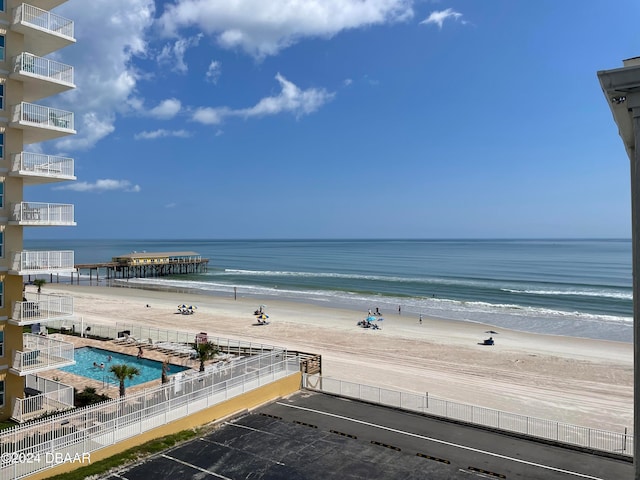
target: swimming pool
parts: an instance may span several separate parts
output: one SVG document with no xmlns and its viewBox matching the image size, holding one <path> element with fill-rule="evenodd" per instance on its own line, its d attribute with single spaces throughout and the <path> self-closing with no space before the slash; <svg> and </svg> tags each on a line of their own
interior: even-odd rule
<svg viewBox="0 0 640 480">
<path fill-rule="evenodd" d="M 109 371 L 110 365 L 121 364 L 126 364 L 138 368 L 141 373 L 132 379 L 125 380 L 125 387 L 137 385 L 151 381 L 160 379 L 162 370 L 162 362 L 144 358 L 139 359 L 135 356 L 110 351 L 93 347 L 83 347 L 75 349 L 74 358 L 77 364 L 61 368 L 60 370 L 102 382 L 106 382 L 118 385 L 119 383 L 115 376 Z M 189 369 L 189 367 L 183 367 L 174 365 L 170 365 L 168 374 L 171 375 Z M 104 368 L 99 367 L 100 364 L 104 364 Z"/>
</svg>

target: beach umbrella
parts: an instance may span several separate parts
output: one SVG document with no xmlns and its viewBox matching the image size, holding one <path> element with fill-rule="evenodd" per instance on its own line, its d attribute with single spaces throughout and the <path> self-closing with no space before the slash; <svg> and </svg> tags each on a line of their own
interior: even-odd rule
<svg viewBox="0 0 640 480">
<path fill-rule="evenodd" d="M 374 316 L 370 316 L 365 319 L 369 322 L 374 321 L 375 321 L 378 319 Z"/>
</svg>

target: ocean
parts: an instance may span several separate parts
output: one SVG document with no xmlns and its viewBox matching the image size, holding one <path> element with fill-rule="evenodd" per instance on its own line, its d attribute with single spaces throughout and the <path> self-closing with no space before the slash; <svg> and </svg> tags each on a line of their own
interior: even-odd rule
<svg viewBox="0 0 640 480">
<path fill-rule="evenodd" d="M 631 240 L 165 240 L 25 240 L 25 250 L 75 250 L 75 263 L 90 263 L 108 261 L 114 256 L 135 252 L 194 251 L 210 259 L 208 273 L 128 281 L 136 284 L 191 289 L 201 294 L 232 296 L 254 297 L 266 303 L 273 297 L 319 305 L 352 308 L 363 310 L 379 308 L 384 315 L 397 315 L 400 306 L 402 315 L 426 316 L 486 323 L 499 327 L 531 332 L 632 342 L 633 321 Z"/>
</svg>

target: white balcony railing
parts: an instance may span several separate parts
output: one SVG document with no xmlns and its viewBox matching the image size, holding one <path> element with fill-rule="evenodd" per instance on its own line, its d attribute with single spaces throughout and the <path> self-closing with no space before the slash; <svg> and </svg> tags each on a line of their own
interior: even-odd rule
<svg viewBox="0 0 640 480">
<path fill-rule="evenodd" d="M 21 423 L 49 414 L 68 410 L 74 408 L 74 390 L 72 386 L 66 385 L 56 381 L 31 375 L 27 375 L 25 381 L 25 390 L 26 398 L 15 398 L 11 418 L 17 422 Z"/>
<path fill-rule="evenodd" d="M 28 374 L 62 367 L 74 364 L 74 344 L 50 338 L 45 336 L 30 334 L 23 334 L 23 350 L 18 350 L 14 351 L 13 358 L 12 371 L 17 374 L 23 376 Z"/>
<path fill-rule="evenodd" d="M 64 319 L 73 315 L 73 297 L 65 295 L 39 294 L 32 292 L 26 292 L 22 301 L 17 301 L 13 303 L 12 316 L 9 322 L 13 324 L 22 325 L 27 325 L 39 323 L 44 323 L 48 321 Z"/>
<path fill-rule="evenodd" d="M 23 3 L 14 10 L 14 23 L 21 23 L 30 25 L 38 29 L 69 38 L 74 40 L 74 23 L 73 21 L 46 10 L 41 9 L 28 4 Z"/>
<path fill-rule="evenodd" d="M 40 105 L 24 102 L 14 106 L 12 122 L 25 122 L 40 127 L 70 130 L 74 130 L 74 113 Z"/>
<path fill-rule="evenodd" d="M 10 274 L 15 275 L 23 275 L 43 273 L 52 273 L 75 272 L 74 261 L 74 251 L 22 251 L 13 253 Z"/>
<path fill-rule="evenodd" d="M 73 86 L 74 80 L 74 67 L 46 58 L 30 54 L 25 52 L 15 57 L 13 71 L 37 76 L 45 79 L 68 84 Z"/>
<path fill-rule="evenodd" d="M 59 204 L 28 202 L 20 202 L 11 206 L 11 214 L 9 220 L 9 224 L 30 225 L 42 226 L 61 225 L 71 226 L 75 225 L 74 216 L 74 205 L 70 204 Z"/>
<path fill-rule="evenodd" d="M 11 174 L 22 176 L 37 177 L 41 177 L 52 180 L 75 180 L 74 167 L 74 159 L 65 157 L 48 155 L 30 152 L 21 152 L 13 155 Z"/>
</svg>

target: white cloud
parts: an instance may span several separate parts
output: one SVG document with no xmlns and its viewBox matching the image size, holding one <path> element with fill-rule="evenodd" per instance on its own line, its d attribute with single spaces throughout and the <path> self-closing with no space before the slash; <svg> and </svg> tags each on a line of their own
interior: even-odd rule
<svg viewBox="0 0 640 480">
<path fill-rule="evenodd" d="M 345 30 L 408 20 L 413 17 L 412 0 L 308 0 L 302 1 L 280 0 L 246 0 L 224 1 L 196 0 L 176 0 L 175 3 L 167 4 L 159 20 L 160 25 L 166 35 L 177 35 L 180 29 L 195 27 L 214 37 L 222 48 L 240 48 L 258 58 L 272 55 L 306 37 L 320 37 L 329 38 Z"/>
<path fill-rule="evenodd" d="M 210 83 L 216 84 L 221 74 L 221 63 L 218 61 L 212 61 L 210 64 L 206 73 L 206 77 L 207 81 L 212 82 Z"/>
<path fill-rule="evenodd" d="M 197 122 L 208 125 L 216 125 L 222 123 L 225 116 L 229 115 L 231 111 L 226 108 L 219 108 L 203 107 L 195 110 L 192 119 Z"/>
<path fill-rule="evenodd" d="M 97 192 L 99 193 L 107 191 L 119 191 L 132 192 L 136 193 L 141 191 L 141 187 L 138 185 L 133 185 L 129 180 L 99 179 L 95 183 L 83 182 L 75 182 L 71 184 L 54 188 L 57 190 L 71 190 L 81 192 Z"/>
<path fill-rule="evenodd" d="M 124 113 L 130 108 L 129 99 L 135 90 L 139 74 L 131 65 L 132 57 L 146 55 L 145 33 L 152 24 L 155 12 L 155 0 L 92 0 L 88 2 L 69 2 L 56 9 L 56 13 L 73 20 L 75 24 L 76 44 L 56 52 L 56 59 L 75 67 L 75 77 L 76 89 L 58 97 L 51 98 L 58 107 L 75 112 L 76 136 L 66 138 L 56 143 L 58 149 L 67 151 L 91 148 L 103 138 L 113 132 L 117 113 Z"/>
<path fill-rule="evenodd" d="M 200 123 L 212 125 L 217 125 L 223 122 L 226 117 L 241 117 L 245 118 L 258 117 L 283 113 L 291 113 L 297 118 L 307 115 L 316 111 L 325 104 L 333 99 L 335 94 L 322 89 L 311 88 L 303 90 L 278 73 L 275 77 L 281 87 L 280 94 L 273 96 L 265 97 L 252 107 L 241 109 L 231 109 L 227 107 L 212 108 L 208 107 L 198 109 L 194 112 L 193 120 Z"/>
<path fill-rule="evenodd" d="M 322 89 L 311 88 L 306 90 L 301 89 L 278 73 L 275 78 L 280 83 L 281 91 L 279 95 L 270 97 L 263 98 L 253 107 L 237 111 L 236 114 L 246 117 L 251 117 L 269 115 L 274 115 L 283 112 L 293 113 L 297 118 L 307 114 L 314 112 L 334 97 L 334 94 Z"/>
<path fill-rule="evenodd" d="M 185 130 L 176 130 L 174 131 L 162 129 L 159 129 L 154 131 L 144 131 L 136 134 L 134 137 L 137 140 L 151 140 L 155 139 L 168 137 L 187 138 L 191 136 L 191 134 Z"/>
<path fill-rule="evenodd" d="M 457 20 L 463 17 L 461 13 L 457 12 L 450 8 L 440 11 L 434 11 L 424 20 L 419 24 L 435 24 L 441 29 L 445 20 L 450 19 Z M 466 24 L 464 21 L 461 23 Z"/>
<path fill-rule="evenodd" d="M 165 45 L 157 58 L 160 64 L 171 65 L 173 71 L 186 74 L 188 71 L 188 67 L 184 59 L 185 54 L 188 48 L 197 46 L 204 34 L 199 34 L 190 38 L 180 38 L 172 44 Z"/>
<path fill-rule="evenodd" d="M 172 118 L 177 114 L 178 114 L 181 108 L 181 102 L 174 98 L 163 100 L 158 106 L 156 106 L 147 113 L 151 116 L 160 119 L 168 119 Z"/>
</svg>

